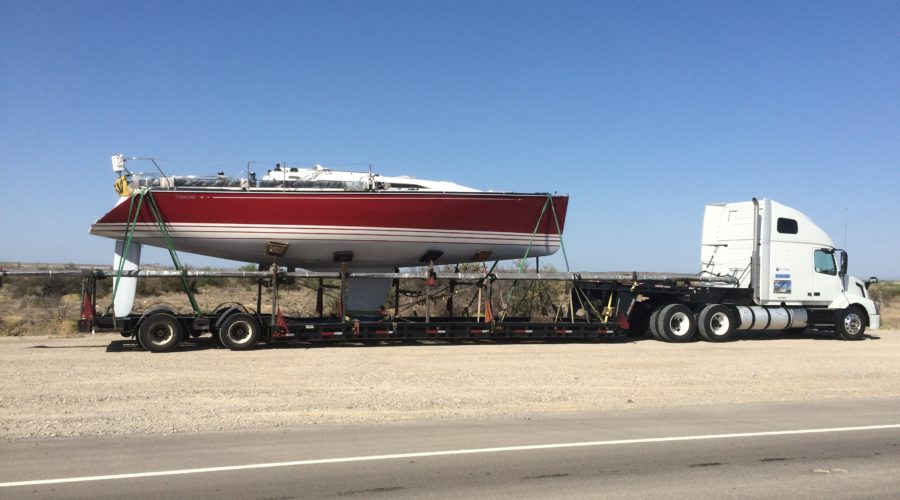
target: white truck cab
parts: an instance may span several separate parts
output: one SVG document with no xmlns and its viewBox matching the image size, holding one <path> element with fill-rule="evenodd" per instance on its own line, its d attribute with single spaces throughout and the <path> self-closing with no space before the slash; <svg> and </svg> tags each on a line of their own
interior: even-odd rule
<svg viewBox="0 0 900 500">
<path fill-rule="evenodd" d="M 740 287 L 753 288 L 753 303 L 764 308 L 780 307 L 793 316 L 807 315 L 807 324 L 799 327 L 836 329 L 843 337 L 861 336 L 866 327 L 876 329 L 880 327 L 880 314 L 867 290 L 867 283 L 847 274 L 848 255 L 846 251 L 835 248 L 833 240 L 801 212 L 771 200 L 753 201 L 706 205 L 702 235 L 701 272 L 738 278 Z"/>
</svg>

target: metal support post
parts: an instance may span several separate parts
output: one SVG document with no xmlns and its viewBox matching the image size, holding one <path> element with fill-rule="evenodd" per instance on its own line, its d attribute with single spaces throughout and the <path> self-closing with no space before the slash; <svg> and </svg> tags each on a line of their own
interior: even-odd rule
<svg viewBox="0 0 900 500">
<path fill-rule="evenodd" d="M 324 290 L 323 279 L 319 277 L 316 299 L 316 311 L 319 319 L 322 319 L 324 316 Z"/>
<path fill-rule="evenodd" d="M 270 326 L 270 333 L 277 323 L 278 291 L 278 270 L 277 261 L 273 262 L 271 269 L 272 271 L 272 306 Z"/>
</svg>

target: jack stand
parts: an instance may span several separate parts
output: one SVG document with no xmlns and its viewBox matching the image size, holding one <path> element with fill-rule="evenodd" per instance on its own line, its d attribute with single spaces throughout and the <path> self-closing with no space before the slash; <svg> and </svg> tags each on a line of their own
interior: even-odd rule
<svg viewBox="0 0 900 500">
<path fill-rule="evenodd" d="M 425 322 L 428 323 L 430 322 L 430 313 L 431 293 L 431 289 L 436 281 L 436 277 L 434 273 L 433 266 L 433 261 L 429 261 L 429 263 L 425 285 L 426 296 L 425 301 Z"/>
<path fill-rule="evenodd" d="M 277 326 L 278 294 L 278 271 L 277 260 L 273 262 L 271 267 L 272 275 L 272 307 L 270 325 L 270 335 Z"/>
<path fill-rule="evenodd" d="M 339 312 L 342 323 L 346 322 L 349 318 L 345 315 L 345 295 L 346 289 L 345 285 L 347 269 L 346 263 L 342 263 L 340 270 L 340 283 L 339 306 Z"/>
<path fill-rule="evenodd" d="M 316 312 L 319 319 L 322 319 L 324 315 L 324 296 L 323 279 L 319 278 L 318 282 L 318 286 L 316 292 Z"/>
</svg>

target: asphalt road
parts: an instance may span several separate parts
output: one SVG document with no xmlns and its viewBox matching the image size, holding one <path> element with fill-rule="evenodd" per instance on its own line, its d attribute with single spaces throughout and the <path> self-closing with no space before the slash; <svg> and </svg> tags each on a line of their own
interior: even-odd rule
<svg viewBox="0 0 900 500">
<path fill-rule="evenodd" d="M 122 437 L 8 441 L 0 444 L 0 498 L 261 498 L 351 498 L 355 497 L 430 498 L 466 497 L 491 498 L 682 498 L 703 496 L 721 498 L 900 498 L 900 399 L 883 399 L 837 402 L 785 403 L 585 413 L 544 419 L 499 419 L 360 427 L 316 426 L 284 431 L 252 431 Z"/>
</svg>

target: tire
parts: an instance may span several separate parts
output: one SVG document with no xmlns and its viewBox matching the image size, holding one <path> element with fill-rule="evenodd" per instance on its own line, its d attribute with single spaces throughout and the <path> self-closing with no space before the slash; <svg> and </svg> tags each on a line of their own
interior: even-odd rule
<svg viewBox="0 0 900 500">
<path fill-rule="evenodd" d="M 697 328 L 702 339 L 709 342 L 726 342 L 732 339 L 737 329 L 737 323 L 731 310 L 726 306 L 719 304 L 711 304 L 703 307 L 697 316 Z"/>
<path fill-rule="evenodd" d="M 224 347 L 224 344 L 222 343 L 218 328 L 213 325 L 213 326 L 210 327 L 210 331 L 212 339 L 217 347 Z"/>
<path fill-rule="evenodd" d="M 654 310 L 651 314 L 649 320 L 649 332 L 653 338 L 659 341 L 668 342 L 668 339 L 664 339 L 660 334 L 658 327 L 658 319 L 661 308 Z"/>
<path fill-rule="evenodd" d="M 659 310 L 657 321 L 657 328 L 659 336 L 663 339 L 669 342 L 679 343 L 688 342 L 692 339 L 696 330 L 696 320 L 693 313 L 689 307 L 683 304 L 670 304 Z"/>
<path fill-rule="evenodd" d="M 260 333 L 260 327 L 258 322 L 253 316 L 243 313 L 239 313 L 231 315 L 227 318 L 219 329 L 219 338 L 222 344 L 232 350 L 245 350 L 253 348 L 256 344 Z"/>
<path fill-rule="evenodd" d="M 862 340 L 864 336 L 866 324 L 865 316 L 861 309 L 857 306 L 851 306 L 836 313 L 835 324 L 836 332 L 841 339 L 850 341 L 857 340 Z"/>
<path fill-rule="evenodd" d="M 152 352 L 166 352 L 171 350 L 180 343 L 182 336 L 182 327 L 178 320 L 170 314 L 166 313 L 158 313 L 150 316 L 143 320 L 139 328 L 138 337 L 139 344 L 145 349 Z"/>
</svg>

